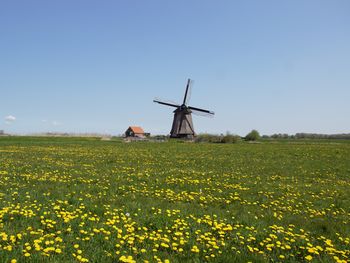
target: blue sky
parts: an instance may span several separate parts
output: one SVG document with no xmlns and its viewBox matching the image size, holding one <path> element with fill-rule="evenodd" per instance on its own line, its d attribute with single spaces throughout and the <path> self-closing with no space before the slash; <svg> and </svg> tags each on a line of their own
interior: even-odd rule
<svg viewBox="0 0 350 263">
<path fill-rule="evenodd" d="M 26 133 L 51 131 L 72 132 L 95 132 L 117 134 L 123 133 L 129 125 L 139 125 L 151 133 L 166 134 L 170 131 L 172 120 L 172 109 L 152 102 L 155 97 L 181 102 L 187 78 L 195 79 L 190 105 L 215 111 L 215 118 L 193 116 L 196 132 L 224 133 L 228 131 L 243 135 L 255 128 L 262 134 L 307 132 L 328 133 L 350 132 L 350 1 L 342 1 L 252 1 L 99 1 L 95 0 L 27 1 L 0 1 L 0 129 L 14 133 Z"/>
</svg>

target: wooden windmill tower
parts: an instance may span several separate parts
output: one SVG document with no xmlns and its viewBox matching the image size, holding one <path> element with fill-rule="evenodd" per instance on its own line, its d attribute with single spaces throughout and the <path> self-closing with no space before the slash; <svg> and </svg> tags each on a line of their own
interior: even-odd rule
<svg viewBox="0 0 350 263">
<path fill-rule="evenodd" d="M 183 101 L 181 105 L 171 102 L 162 101 L 157 99 L 153 100 L 155 102 L 164 105 L 177 108 L 174 111 L 174 115 L 172 127 L 170 134 L 170 138 L 193 138 L 195 135 L 192 119 L 192 113 L 203 116 L 210 116 L 214 115 L 214 112 L 207 110 L 190 106 L 188 106 L 189 96 L 191 92 L 191 87 L 193 82 L 189 79 L 188 79 L 185 93 Z"/>
</svg>

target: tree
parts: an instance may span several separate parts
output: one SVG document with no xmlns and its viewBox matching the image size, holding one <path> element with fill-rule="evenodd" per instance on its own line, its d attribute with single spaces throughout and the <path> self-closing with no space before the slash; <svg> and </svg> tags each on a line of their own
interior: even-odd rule
<svg viewBox="0 0 350 263">
<path fill-rule="evenodd" d="M 245 140 L 250 141 L 256 141 L 256 140 L 260 139 L 260 135 L 258 131 L 257 130 L 253 130 L 245 136 Z"/>
</svg>

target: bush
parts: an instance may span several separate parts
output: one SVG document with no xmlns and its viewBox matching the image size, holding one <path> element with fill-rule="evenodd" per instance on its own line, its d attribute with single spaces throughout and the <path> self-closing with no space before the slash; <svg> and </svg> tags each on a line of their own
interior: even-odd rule
<svg viewBox="0 0 350 263">
<path fill-rule="evenodd" d="M 245 140 L 250 141 L 255 141 L 260 139 L 260 135 L 258 131 L 257 130 L 253 130 L 245 136 Z"/>
<path fill-rule="evenodd" d="M 200 134 L 196 137 L 195 141 L 198 142 L 217 143 L 234 143 L 238 142 L 241 138 L 237 135 L 232 135 L 228 133 L 226 135 L 220 134 L 222 135 L 206 134 Z"/>
<path fill-rule="evenodd" d="M 202 142 L 215 143 L 219 143 L 220 141 L 220 136 L 211 134 L 200 134 L 196 136 L 195 141 L 198 142 Z"/>
<path fill-rule="evenodd" d="M 221 138 L 221 143 L 235 143 L 239 141 L 240 139 L 241 138 L 237 135 L 226 134 L 226 135 Z"/>
</svg>

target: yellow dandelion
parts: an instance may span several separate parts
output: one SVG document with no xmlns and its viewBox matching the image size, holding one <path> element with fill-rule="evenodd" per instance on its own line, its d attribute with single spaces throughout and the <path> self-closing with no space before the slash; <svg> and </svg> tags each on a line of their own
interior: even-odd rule
<svg viewBox="0 0 350 263">
<path fill-rule="evenodd" d="M 306 260 L 311 261 L 313 257 L 310 255 L 309 255 L 305 257 Z"/>
</svg>

